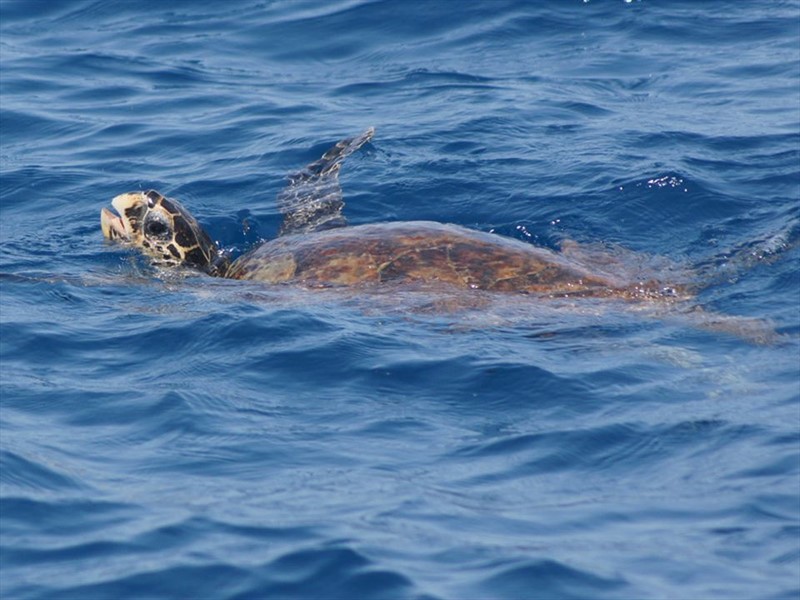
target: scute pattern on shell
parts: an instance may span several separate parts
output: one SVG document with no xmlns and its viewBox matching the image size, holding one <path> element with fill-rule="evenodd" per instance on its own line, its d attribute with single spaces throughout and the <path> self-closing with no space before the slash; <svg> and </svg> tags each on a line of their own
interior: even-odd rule
<svg viewBox="0 0 800 600">
<path fill-rule="evenodd" d="M 660 284 L 654 281 L 640 282 L 594 273 L 581 264 L 553 251 L 501 236 L 433 222 L 404 222 L 356 226 L 304 235 L 284 236 L 264 244 L 236 261 L 227 273 L 228 277 L 263 281 L 270 283 L 293 282 L 315 287 L 368 285 L 390 282 L 442 283 L 458 287 L 491 291 L 522 292 L 559 296 L 583 296 L 637 298 L 661 298 Z"/>
</svg>

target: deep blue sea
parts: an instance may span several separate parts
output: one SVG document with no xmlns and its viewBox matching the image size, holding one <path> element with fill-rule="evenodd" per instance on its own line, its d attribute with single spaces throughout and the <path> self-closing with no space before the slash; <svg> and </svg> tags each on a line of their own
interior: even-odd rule
<svg viewBox="0 0 800 600">
<path fill-rule="evenodd" d="M 25 599 L 798 599 L 800 590 L 800 2 L 436 0 L 245 0 L 241 1 L 1 0 L 0 16 L 0 598 Z M 238 254 L 277 234 L 281 218 L 275 199 L 289 173 L 318 158 L 333 142 L 375 126 L 375 139 L 346 161 L 341 176 L 350 224 L 411 220 L 445 221 L 555 249 L 565 240 L 626 250 L 626 261 L 691 271 L 700 290 L 691 312 L 588 299 L 558 302 L 519 296 L 401 290 L 350 293 L 167 274 L 101 237 L 99 213 L 117 193 L 154 188 L 183 202 L 224 248 Z M 712 313 L 769 330 L 767 337 L 707 326 Z"/>
</svg>

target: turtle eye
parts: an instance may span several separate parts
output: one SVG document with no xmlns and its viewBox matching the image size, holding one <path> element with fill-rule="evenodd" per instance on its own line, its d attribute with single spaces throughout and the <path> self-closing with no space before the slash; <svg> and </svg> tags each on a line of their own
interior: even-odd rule
<svg viewBox="0 0 800 600">
<path fill-rule="evenodd" d="M 150 219 L 146 221 L 144 228 L 145 234 L 150 237 L 161 238 L 165 238 L 169 237 L 169 227 L 165 222 L 159 219 Z"/>
</svg>

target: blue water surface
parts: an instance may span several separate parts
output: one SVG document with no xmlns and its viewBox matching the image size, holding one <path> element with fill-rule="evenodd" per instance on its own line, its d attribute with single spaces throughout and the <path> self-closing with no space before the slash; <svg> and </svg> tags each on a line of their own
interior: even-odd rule
<svg viewBox="0 0 800 600">
<path fill-rule="evenodd" d="M 466 598 L 795 599 L 800 590 L 800 2 L 790 1 L 721 2 L 353 0 L 298 1 L 4 0 L 0 5 L 0 382 L 0 597 L 29 599 L 216 598 Z M 696 311 L 661 310 L 597 301 L 551 303 L 511 295 L 317 291 L 157 272 L 133 252 L 103 243 L 98 212 L 119 192 L 155 188 L 182 201 L 223 247 L 237 254 L 276 235 L 281 218 L 274 199 L 290 172 L 314 160 L 335 141 L 375 125 L 375 140 L 348 160 L 341 174 L 350 223 L 427 219 L 458 224 L 553 248 L 565 239 L 627 248 L 626 263 L 698 265 Z"/>
</svg>

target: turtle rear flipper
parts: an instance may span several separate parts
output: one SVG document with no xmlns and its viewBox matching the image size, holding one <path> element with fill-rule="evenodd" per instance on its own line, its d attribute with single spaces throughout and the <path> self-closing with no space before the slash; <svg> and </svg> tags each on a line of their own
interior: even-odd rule
<svg viewBox="0 0 800 600">
<path fill-rule="evenodd" d="M 278 194 L 279 207 L 284 216 L 279 235 L 307 233 L 346 225 L 346 220 L 342 213 L 344 205 L 338 174 L 343 160 L 372 138 L 375 128 L 370 128 L 358 136 L 342 140 L 325 153 L 320 159 L 308 165 L 300 171 L 289 176 L 289 185 Z"/>
</svg>

